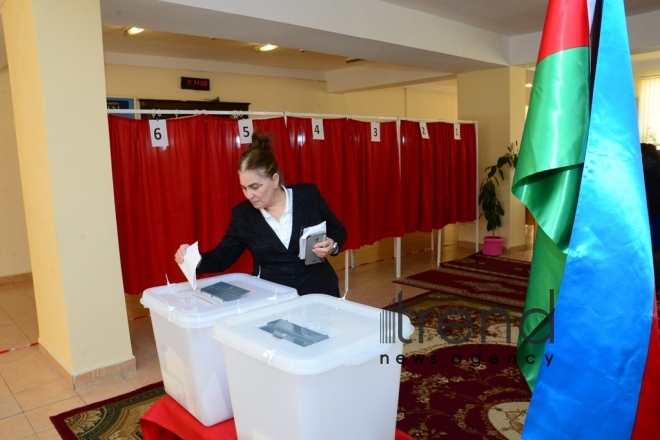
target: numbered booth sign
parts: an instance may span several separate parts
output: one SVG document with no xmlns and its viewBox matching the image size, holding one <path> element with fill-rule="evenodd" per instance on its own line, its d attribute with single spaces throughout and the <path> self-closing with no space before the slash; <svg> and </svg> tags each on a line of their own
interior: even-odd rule
<svg viewBox="0 0 660 440">
<path fill-rule="evenodd" d="M 253 125 L 253 121 L 250 119 L 239 119 L 238 122 L 239 130 L 240 144 L 247 144 L 251 143 L 252 136 L 254 131 Z"/>
<path fill-rule="evenodd" d="M 426 122 L 419 122 L 420 128 L 420 132 L 422 140 L 423 139 L 430 139 L 430 138 L 427 125 Z"/>
<path fill-rule="evenodd" d="M 454 139 L 457 140 L 461 140 L 461 136 L 460 123 L 454 123 Z"/>
<path fill-rule="evenodd" d="M 380 142 L 380 123 L 378 122 L 371 122 L 371 141 L 374 142 Z"/>
<path fill-rule="evenodd" d="M 313 119 L 315 118 L 311 119 L 312 127 L 312 138 L 315 140 L 324 140 L 324 130 L 323 119 Z"/>
<path fill-rule="evenodd" d="M 167 127 L 166 120 L 149 120 L 150 131 L 152 146 L 155 147 L 165 148 L 169 146 Z"/>
</svg>

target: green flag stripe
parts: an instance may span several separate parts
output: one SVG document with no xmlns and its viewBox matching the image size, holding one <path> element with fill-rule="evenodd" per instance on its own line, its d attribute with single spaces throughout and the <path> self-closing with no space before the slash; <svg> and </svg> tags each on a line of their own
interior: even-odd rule
<svg viewBox="0 0 660 440">
<path fill-rule="evenodd" d="M 577 48 L 559 52 L 546 58 L 538 65 L 513 185 L 512 191 L 528 208 L 541 227 L 564 252 L 567 248 L 577 201 L 581 172 L 578 166 L 582 161 L 588 123 L 589 53 L 587 48 Z"/>
<path fill-rule="evenodd" d="M 531 267 L 529 284 L 518 342 L 517 361 L 532 391 L 534 390 L 539 370 L 544 361 L 543 355 L 546 343 L 551 343 L 549 330 L 549 318 L 550 312 L 556 304 L 566 260 L 566 254 L 559 250 L 555 243 L 541 229 L 537 233 L 534 249 L 534 255 Z"/>
<path fill-rule="evenodd" d="M 517 180 L 539 172 L 569 166 L 583 161 L 583 145 L 588 121 L 589 59 L 588 48 L 582 47 L 567 50 L 551 55 L 539 63 L 536 70 L 533 88 L 522 143 L 531 143 L 534 154 L 527 154 L 531 151 L 521 151 L 517 166 L 516 175 Z M 566 147 L 576 143 L 581 147 L 578 151 Z"/>
<path fill-rule="evenodd" d="M 550 324 L 549 315 L 552 304 L 556 305 L 565 265 L 567 251 L 577 205 L 589 116 L 588 100 L 589 92 L 589 51 L 585 46 L 559 52 L 545 58 L 538 64 L 526 123 L 512 189 L 513 194 L 525 204 L 537 221 L 539 228 L 536 239 L 528 289 L 517 350 L 518 363 L 533 392 L 549 336 Z M 554 292 L 550 302 L 550 291 Z"/>
</svg>

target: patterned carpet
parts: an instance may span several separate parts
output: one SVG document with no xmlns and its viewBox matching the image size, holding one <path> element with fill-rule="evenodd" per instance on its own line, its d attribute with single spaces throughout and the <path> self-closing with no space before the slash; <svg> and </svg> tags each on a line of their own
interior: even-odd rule
<svg viewBox="0 0 660 440">
<path fill-rule="evenodd" d="M 493 314 L 486 319 L 482 340 L 482 311 L 489 312 L 494 308 L 469 299 L 459 299 L 442 293 L 430 292 L 404 302 L 407 314 L 417 329 L 411 337 L 412 342 L 404 346 L 405 359 L 402 369 L 397 428 L 418 440 L 436 439 L 520 439 L 531 393 L 515 361 L 515 344 L 518 335 L 517 324 L 521 313 L 512 309 L 504 309 L 505 314 Z M 425 316 L 423 324 L 423 342 L 419 341 L 419 312 L 434 310 Z M 440 318 L 445 324 L 468 323 L 468 316 L 472 326 L 441 327 L 444 333 L 437 331 Z M 465 337 L 466 343 L 451 344 Z M 507 326 L 511 330 L 507 339 Z M 507 316 L 511 322 L 507 325 Z"/>
<path fill-rule="evenodd" d="M 463 259 L 442 263 L 439 267 L 395 281 L 393 282 L 472 299 L 507 306 L 522 310 L 524 305 L 530 270 L 530 263 L 498 257 L 485 256 L 481 254 L 474 254 Z"/>
<path fill-rule="evenodd" d="M 127 394 L 50 417 L 51 421 L 63 440 L 143 440 L 142 433 L 139 424 L 139 420 L 157 400 L 165 395 L 163 384 L 159 382 L 142 388 Z"/>
</svg>

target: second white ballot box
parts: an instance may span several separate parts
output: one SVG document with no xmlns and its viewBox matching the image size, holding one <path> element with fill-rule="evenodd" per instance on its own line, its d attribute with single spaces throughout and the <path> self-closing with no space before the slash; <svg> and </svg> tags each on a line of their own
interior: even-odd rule
<svg viewBox="0 0 660 440">
<path fill-rule="evenodd" d="M 379 440 L 394 439 L 401 366 L 396 359 L 402 352 L 402 340 L 411 335 L 413 328 L 407 316 L 320 294 L 310 294 L 280 304 L 217 320 L 212 337 L 222 345 L 238 438 L 268 440 L 296 439 L 301 440 L 329 440 L 346 439 Z"/>
</svg>

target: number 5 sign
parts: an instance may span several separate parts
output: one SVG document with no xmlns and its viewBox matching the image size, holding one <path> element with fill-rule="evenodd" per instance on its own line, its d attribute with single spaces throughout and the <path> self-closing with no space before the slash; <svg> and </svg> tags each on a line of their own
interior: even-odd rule
<svg viewBox="0 0 660 440">
<path fill-rule="evenodd" d="M 169 146 L 168 134 L 167 129 L 166 120 L 149 120 L 150 133 L 151 137 L 152 147 L 161 147 L 164 149 Z"/>
<path fill-rule="evenodd" d="M 250 119 L 240 119 L 238 120 L 240 143 L 243 144 L 247 144 L 251 143 L 251 139 L 254 131 L 253 126 L 253 121 Z"/>
</svg>

